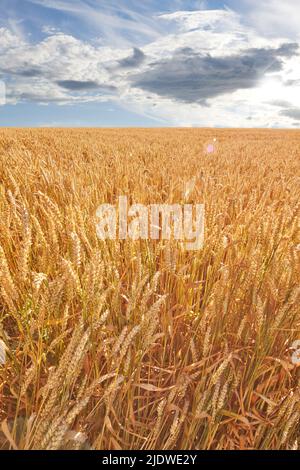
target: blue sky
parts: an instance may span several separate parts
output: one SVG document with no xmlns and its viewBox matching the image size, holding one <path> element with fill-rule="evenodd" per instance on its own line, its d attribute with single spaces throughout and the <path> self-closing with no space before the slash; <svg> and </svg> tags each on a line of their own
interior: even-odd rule
<svg viewBox="0 0 300 470">
<path fill-rule="evenodd" d="M 243 0 L 213 1 L 189 0 L 145 1 L 129 0 L 0 0 L 0 126 L 29 126 L 33 127 L 64 126 L 124 127 L 131 126 L 153 127 L 172 126 L 239 127 L 300 127 L 300 36 L 299 32 L 300 5 L 298 0 Z"/>
</svg>

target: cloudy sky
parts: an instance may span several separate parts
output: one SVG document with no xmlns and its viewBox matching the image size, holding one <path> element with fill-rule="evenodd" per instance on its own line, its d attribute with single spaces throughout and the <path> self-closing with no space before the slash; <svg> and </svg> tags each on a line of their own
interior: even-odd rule
<svg viewBox="0 0 300 470">
<path fill-rule="evenodd" d="M 186 0 L 0 0 L 0 126 L 133 126 L 278 127 L 300 128 L 300 0 L 244 0 L 210 1 Z M 6 91 L 5 104 L 3 95 L 4 87 Z"/>
</svg>

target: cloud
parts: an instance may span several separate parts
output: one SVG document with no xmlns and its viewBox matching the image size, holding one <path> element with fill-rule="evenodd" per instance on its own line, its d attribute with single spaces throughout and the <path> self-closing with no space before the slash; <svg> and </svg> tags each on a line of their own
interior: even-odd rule
<svg viewBox="0 0 300 470">
<path fill-rule="evenodd" d="M 61 87 L 68 90 L 73 91 L 82 91 L 99 90 L 109 92 L 113 91 L 117 88 L 113 86 L 103 85 L 101 85 L 98 83 L 94 81 L 89 81 L 69 80 L 61 80 L 56 83 Z"/>
<path fill-rule="evenodd" d="M 220 9 L 218 10 L 185 11 L 177 11 L 173 13 L 160 15 L 160 18 L 166 22 L 173 23 L 180 32 L 190 32 L 199 30 L 212 31 L 223 33 L 231 29 L 235 32 L 239 23 L 239 15 L 235 11 Z"/>
<path fill-rule="evenodd" d="M 14 71 L 16 72 L 9 72 L 21 76 L 30 78 L 42 76 L 43 75 L 43 71 L 37 68 L 27 68 L 29 69 L 23 68 L 25 69 Z"/>
<path fill-rule="evenodd" d="M 133 54 L 130 56 L 120 60 L 119 62 L 119 66 L 125 68 L 137 67 L 143 63 L 145 59 L 145 55 L 140 49 L 135 47 L 133 50 Z"/>
<path fill-rule="evenodd" d="M 299 44 L 294 42 L 295 43 L 288 43 L 284 44 L 277 49 L 277 54 L 278 56 L 289 57 L 296 55 L 299 49 Z"/>
<path fill-rule="evenodd" d="M 270 102 L 266 103 L 269 104 L 272 106 L 278 107 L 281 108 L 285 108 L 290 106 L 290 103 L 288 101 L 282 100 L 278 99 L 280 100 L 274 100 Z"/>
<path fill-rule="evenodd" d="M 286 86 L 299 86 L 300 84 L 300 79 L 289 79 L 291 80 L 286 80 L 285 83 Z"/>
<path fill-rule="evenodd" d="M 62 33 L 52 35 L 41 41 L 33 44 L 29 43 L 20 43 L 4 50 L 0 49 L 2 53 L 2 67 L 0 64 L 0 72 L 2 72 L 3 78 L 7 83 L 8 95 L 8 102 L 29 101 L 41 103 L 51 102 L 66 103 L 79 100 L 79 93 L 82 92 L 82 100 L 86 101 L 88 93 L 93 101 L 102 100 L 103 95 L 108 95 L 114 93 L 116 89 L 113 84 L 110 75 L 105 68 L 105 63 L 111 60 L 112 50 L 104 47 L 97 47 Z M 122 56 L 121 50 L 116 56 Z"/>
<path fill-rule="evenodd" d="M 282 1 L 274 0 L 232 0 L 232 6 L 243 12 L 243 22 L 250 25 L 260 34 L 266 37 L 280 37 L 299 38 L 299 0 L 286 0 Z"/>
<path fill-rule="evenodd" d="M 224 57 L 214 57 L 209 54 L 203 55 L 195 53 L 190 47 L 175 51 L 172 58 L 152 63 L 149 69 L 132 77 L 132 85 L 143 90 L 186 103 L 202 103 L 209 99 L 241 89 L 253 88 L 266 73 L 280 71 L 282 67 L 281 56 L 288 57 L 295 55 L 298 46 L 294 44 L 285 44 L 275 49 L 250 49 L 240 54 Z"/>
<path fill-rule="evenodd" d="M 16 48 L 16 49 L 22 46 L 23 42 L 21 38 L 8 29 L 9 28 L 0 27 L 0 49 L 1 53 L 3 53 L 9 50 Z"/>
<path fill-rule="evenodd" d="M 292 108 L 282 110 L 280 113 L 280 115 L 285 116 L 292 119 L 299 120 L 300 122 L 300 108 L 296 108 L 290 107 Z"/>
<path fill-rule="evenodd" d="M 300 108 L 295 91 L 300 73 L 297 36 L 288 39 L 279 35 L 270 39 L 245 22 L 245 18 L 230 9 L 191 11 L 179 11 L 168 14 L 155 15 L 149 4 L 158 6 L 158 2 L 139 2 L 135 0 L 126 0 L 126 6 L 121 12 L 117 0 L 80 0 L 72 2 L 65 0 L 31 0 L 31 8 L 43 13 L 44 20 L 40 26 L 40 35 L 18 37 L 13 31 L 6 28 L 0 30 L 1 71 L 7 86 L 7 99 L 8 103 L 29 102 L 62 104 L 105 101 L 117 104 L 121 109 L 159 120 L 165 125 L 228 126 L 249 126 L 248 116 L 252 118 L 253 125 L 270 127 L 279 122 L 282 127 L 291 125 L 291 118 L 285 113 L 291 108 Z M 161 8 L 172 11 L 176 2 L 167 0 Z M 184 2 L 176 1 L 177 5 L 188 5 Z M 275 102 L 280 97 L 281 104 Z"/>
</svg>

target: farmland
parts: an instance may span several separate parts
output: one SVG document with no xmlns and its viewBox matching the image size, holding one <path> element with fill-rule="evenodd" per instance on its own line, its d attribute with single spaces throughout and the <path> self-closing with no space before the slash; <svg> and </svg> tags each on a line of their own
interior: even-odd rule
<svg viewBox="0 0 300 470">
<path fill-rule="evenodd" d="M 6 356 L 0 368 L 0 449 L 283 449 L 297 449 L 300 444 L 299 425 L 300 414 L 299 369 L 297 361 L 292 361 L 292 344 L 300 338 L 300 202 L 300 131 L 274 130 L 151 129 L 0 129 L 0 340 Z M 119 195 L 126 195 L 131 204 L 205 204 L 205 237 L 202 249 L 189 251 L 177 240 L 99 240 L 96 230 L 96 209 L 101 204 L 115 204 Z"/>
</svg>

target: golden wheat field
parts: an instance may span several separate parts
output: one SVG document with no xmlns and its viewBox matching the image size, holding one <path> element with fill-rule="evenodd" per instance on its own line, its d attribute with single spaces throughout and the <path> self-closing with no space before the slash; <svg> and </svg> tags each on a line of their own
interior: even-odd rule
<svg viewBox="0 0 300 470">
<path fill-rule="evenodd" d="M 300 444 L 300 367 L 292 359 L 294 342 L 300 339 L 300 233 L 299 229 L 300 189 L 300 132 L 274 130 L 144 129 L 104 130 L 76 129 L 4 130 L 0 130 L 0 338 L 6 359 L 0 367 L 0 449 L 297 449 Z M 197 251 L 184 250 L 177 240 L 99 240 L 95 227 L 95 212 L 100 203 L 114 203 L 119 195 L 127 195 L 130 201 L 143 204 L 160 203 L 203 203 L 205 207 L 205 238 L 203 248 Z M 202 147 L 215 136 L 219 144 L 213 154 L 206 154 Z M 189 195 L 183 191 L 190 179 L 195 183 Z"/>
</svg>

